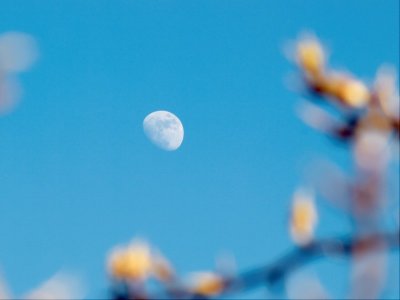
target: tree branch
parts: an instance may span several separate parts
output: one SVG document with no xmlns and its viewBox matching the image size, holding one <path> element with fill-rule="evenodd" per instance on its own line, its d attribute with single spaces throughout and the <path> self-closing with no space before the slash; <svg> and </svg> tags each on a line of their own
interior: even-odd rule
<svg viewBox="0 0 400 300">
<path fill-rule="evenodd" d="M 334 256 L 349 256 L 353 254 L 356 248 L 363 247 L 367 250 L 372 250 L 375 245 L 385 245 L 388 250 L 398 250 L 400 245 L 400 230 L 392 233 L 377 233 L 362 237 L 350 238 L 346 237 L 325 239 L 317 240 L 304 247 L 296 248 L 270 265 L 250 270 L 241 274 L 234 278 L 227 281 L 224 294 L 228 294 L 239 291 L 249 290 L 266 284 L 271 288 L 279 287 L 287 275 L 306 264 L 316 259 Z"/>
</svg>

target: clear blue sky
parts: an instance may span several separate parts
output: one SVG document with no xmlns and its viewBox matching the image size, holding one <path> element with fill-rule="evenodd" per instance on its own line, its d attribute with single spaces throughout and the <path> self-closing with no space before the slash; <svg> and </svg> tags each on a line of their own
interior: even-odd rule
<svg viewBox="0 0 400 300">
<path fill-rule="evenodd" d="M 180 272 L 212 268 L 216 254 L 227 251 L 234 254 L 241 269 L 269 262 L 292 246 L 287 231 L 287 211 L 293 190 L 305 181 L 306 165 L 316 157 L 327 157 L 345 166 L 349 160 L 347 150 L 330 142 L 301 123 L 293 110 L 300 98 L 284 86 L 284 78 L 293 69 L 282 53 L 282 45 L 306 28 L 312 30 L 332 48 L 332 65 L 347 68 L 363 78 L 372 79 L 376 69 L 384 61 L 399 67 L 399 1 L 164 1 L 42 1 L 2 0 L 0 4 L 0 33 L 12 30 L 33 34 L 39 43 L 41 57 L 30 71 L 20 76 L 24 91 L 22 102 L 12 114 L 0 118 L 0 266 L 13 290 L 19 294 L 32 288 L 61 268 L 78 271 L 85 280 L 90 296 L 105 294 L 107 280 L 104 270 L 105 255 L 116 244 L 126 242 L 138 235 L 157 245 L 176 265 Z M 146 114 L 156 110 L 168 110 L 179 116 L 185 128 L 185 140 L 176 152 L 162 151 L 149 142 L 143 133 L 142 122 Z M 321 203 L 323 218 L 320 222 L 319 235 L 339 233 L 348 229 L 345 217 Z M 345 287 L 345 279 L 327 285 Z M 338 266 L 329 266 L 339 274 L 347 274 Z"/>
</svg>

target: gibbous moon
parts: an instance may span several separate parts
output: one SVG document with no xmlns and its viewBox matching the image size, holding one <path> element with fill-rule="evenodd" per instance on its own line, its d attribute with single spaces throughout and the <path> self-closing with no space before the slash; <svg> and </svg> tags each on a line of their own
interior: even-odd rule
<svg viewBox="0 0 400 300">
<path fill-rule="evenodd" d="M 184 135 L 184 131 L 183 126 L 181 122 L 178 117 L 171 113 L 167 111 L 155 111 L 146 116 L 143 122 L 143 128 L 146 135 L 153 144 L 162 149 L 168 151 L 172 151 L 178 149 L 182 143 Z"/>
</svg>

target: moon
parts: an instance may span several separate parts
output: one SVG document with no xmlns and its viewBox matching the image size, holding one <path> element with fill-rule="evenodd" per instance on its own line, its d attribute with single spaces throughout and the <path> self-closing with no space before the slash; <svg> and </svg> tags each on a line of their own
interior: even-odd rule
<svg viewBox="0 0 400 300">
<path fill-rule="evenodd" d="M 173 151 L 179 148 L 183 142 L 184 134 L 184 129 L 182 124 L 178 117 L 172 113 L 167 111 L 155 111 L 146 116 L 143 122 L 143 128 L 144 132 L 151 142 L 158 147 L 164 150 L 169 151 Z"/>
</svg>

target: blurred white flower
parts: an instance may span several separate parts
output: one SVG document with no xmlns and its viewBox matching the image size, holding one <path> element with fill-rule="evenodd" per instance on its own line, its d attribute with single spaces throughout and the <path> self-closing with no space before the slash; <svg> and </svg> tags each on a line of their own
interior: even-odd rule
<svg viewBox="0 0 400 300">
<path fill-rule="evenodd" d="M 387 254 L 383 249 L 374 252 L 364 253 L 358 256 L 354 257 L 353 264 L 353 270 L 351 279 L 352 283 L 351 288 L 351 293 L 348 299 L 378 299 L 386 281 L 387 273 Z"/>
<path fill-rule="evenodd" d="M 46 281 L 40 286 L 36 289 L 27 294 L 23 299 L 83 299 L 83 288 L 81 283 L 76 277 L 69 274 L 60 272 L 56 274 L 52 277 Z"/>
<path fill-rule="evenodd" d="M 12 298 L 7 286 L 6 282 L 5 282 L 0 273 L 0 300 L 12 299 L 10 298 Z"/>
<path fill-rule="evenodd" d="M 317 277 L 312 275 L 300 273 L 295 273 L 289 277 L 286 281 L 286 291 L 288 299 L 306 299 L 310 300 L 314 299 L 317 300 L 330 299 L 329 295 Z"/>
<path fill-rule="evenodd" d="M 300 245 L 304 245 L 310 242 L 313 238 L 314 232 L 318 219 L 318 217 L 314 202 L 314 196 L 312 192 L 304 189 L 300 189 L 295 192 L 293 199 L 291 215 L 290 224 L 290 232 L 293 240 L 296 244 Z"/>
<path fill-rule="evenodd" d="M 380 67 L 377 73 L 374 85 L 374 89 L 377 96 L 380 104 L 387 116 L 395 118 L 400 118 L 400 107 L 399 92 L 396 85 L 397 77 L 397 72 L 395 68 L 390 66 L 385 65 Z"/>
<path fill-rule="evenodd" d="M 388 133 L 377 131 L 379 130 L 369 130 L 359 134 L 357 137 L 354 151 L 355 155 L 355 159 L 359 167 L 365 170 L 370 170 L 370 171 L 382 169 L 386 164 L 390 157 L 390 137 Z"/>
<path fill-rule="evenodd" d="M 32 36 L 25 33 L 17 32 L 7 32 L 0 35 L 0 69 L 4 72 L 20 72 L 28 70 L 31 66 L 36 60 L 38 56 L 38 48 L 35 40 Z"/>
<path fill-rule="evenodd" d="M 6 114 L 13 110 L 18 103 L 21 95 L 21 89 L 20 85 L 18 81 L 15 77 L 11 76 L 2 77 L 0 73 L 0 115 Z"/>
<path fill-rule="evenodd" d="M 26 300 L 35 299 L 83 299 L 84 295 L 83 290 L 83 285 L 77 277 L 67 273 L 59 272 L 49 279 L 43 283 L 37 288 L 22 297 L 16 297 L 12 295 L 2 277 L 0 275 L 0 300 L 13 299 L 28 299 Z"/>
</svg>

